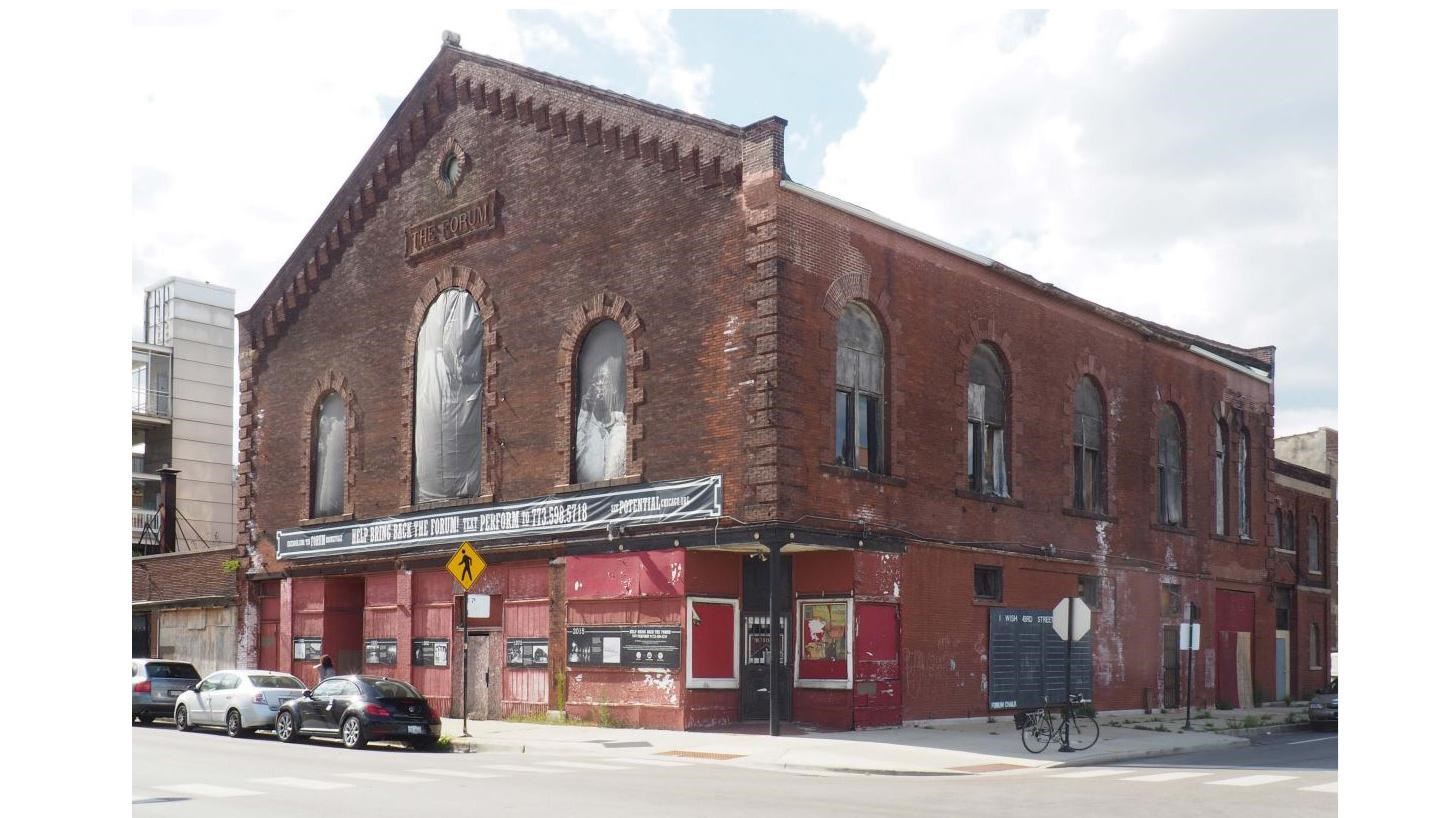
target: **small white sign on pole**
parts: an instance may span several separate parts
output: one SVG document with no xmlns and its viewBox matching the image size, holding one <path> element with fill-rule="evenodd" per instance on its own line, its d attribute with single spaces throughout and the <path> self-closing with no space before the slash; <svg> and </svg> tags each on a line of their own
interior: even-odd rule
<svg viewBox="0 0 1454 818">
<path fill-rule="evenodd" d="M 1082 599 L 1078 598 L 1063 598 L 1052 612 L 1052 628 L 1062 640 L 1076 641 L 1080 639 L 1091 629 L 1091 613 L 1089 608 Z M 1074 608 L 1073 634 L 1068 634 L 1070 627 L 1070 615 L 1072 604 Z"/>
<path fill-rule="evenodd" d="M 1180 650 L 1200 650 L 1200 623 L 1184 623 L 1180 624 Z"/>
<path fill-rule="evenodd" d="M 466 606 L 467 610 L 467 617 L 472 619 L 476 618 L 485 619 L 489 618 L 491 614 L 491 606 L 490 595 L 486 594 L 473 594 L 468 594 Z"/>
</svg>

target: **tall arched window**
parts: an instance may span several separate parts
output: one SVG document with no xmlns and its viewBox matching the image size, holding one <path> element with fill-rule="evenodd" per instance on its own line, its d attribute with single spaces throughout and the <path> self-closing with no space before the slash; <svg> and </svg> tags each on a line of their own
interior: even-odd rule
<svg viewBox="0 0 1454 818">
<path fill-rule="evenodd" d="M 1297 517 L 1295 508 L 1287 511 L 1284 517 L 1284 527 L 1283 532 L 1282 547 L 1289 551 L 1296 551 L 1296 521 Z"/>
<path fill-rule="evenodd" d="M 1184 447 L 1182 425 L 1176 409 L 1168 404 L 1163 407 L 1158 427 L 1158 453 L 1159 515 L 1161 523 L 1174 526 L 1183 524 L 1183 455 Z"/>
<path fill-rule="evenodd" d="M 881 332 L 872 314 L 862 305 L 850 301 L 845 307 L 838 323 L 835 448 L 837 461 L 840 465 L 877 472 L 883 472 L 883 444 L 884 345 Z"/>
<path fill-rule="evenodd" d="M 315 420 L 312 467 L 313 483 L 311 517 L 325 517 L 343 513 L 347 463 L 346 407 L 342 396 L 333 391 L 320 402 Z"/>
<path fill-rule="evenodd" d="M 1105 508 L 1103 437 L 1103 403 L 1100 390 L 1087 375 L 1081 379 L 1074 392 L 1074 421 L 1073 440 L 1074 472 L 1074 506 L 1077 510 L 1103 512 Z"/>
<path fill-rule="evenodd" d="M 1321 572 L 1320 535 L 1319 520 L 1315 517 L 1311 517 L 1308 530 L 1307 549 L 1308 571 L 1313 572 Z"/>
<path fill-rule="evenodd" d="M 1217 535 L 1225 535 L 1227 531 L 1226 479 L 1227 475 L 1227 428 L 1224 421 L 1219 420 L 1217 424 L 1217 438 L 1215 455 L 1214 492 L 1215 498 L 1214 521 L 1214 530 Z"/>
<path fill-rule="evenodd" d="M 419 330 L 416 355 L 414 441 L 414 502 L 478 496 L 480 489 L 482 445 L 483 322 L 473 297 L 464 290 L 450 289 L 442 292 L 430 307 Z"/>
<path fill-rule="evenodd" d="M 592 328 L 582 343 L 577 360 L 576 371 L 574 454 L 575 482 L 581 483 L 611 479 L 625 475 L 628 433 L 628 425 L 625 413 L 625 336 L 619 324 L 606 320 Z"/>
<path fill-rule="evenodd" d="M 1237 465 L 1238 494 L 1239 502 L 1239 536 L 1245 539 L 1251 537 L 1251 500 L 1249 459 L 1250 447 L 1250 436 L 1245 426 L 1240 432 Z"/>
<path fill-rule="evenodd" d="M 1005 437 L 1006 433 L 1006 395 L 1004 369 L 999 357 L 991 347 L 982 343 L 975 350 L 970 363 L 970 382 L 968 396 L 968 454 L 970 487 L 975 491 L 996 496 L 1009 496 L 1007 473 Z"/>
<path fill-rule="evenodd" d="M 1281 549 L 1285 547 L 1284 516 L 1282 510 L 1279 508 L 1275 510 L 1275 532 L 1274 547 Z"/>
</svg>

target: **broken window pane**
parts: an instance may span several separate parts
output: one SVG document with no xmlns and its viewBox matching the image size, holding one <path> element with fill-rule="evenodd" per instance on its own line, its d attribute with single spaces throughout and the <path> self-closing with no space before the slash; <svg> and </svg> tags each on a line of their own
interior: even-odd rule
<svg viewBox="0 0 1454 818">
<path fill-rule="evenodd" d="M 320 405 L 315 431 L 313 505 L 312 516 L 318 517 L 342 514 L 346 473 L 347 441 L 345 404 L 341 396 L 336 392 L 327 396 Z"/>
<path fill-rule="evenodd" d="M 480 487 L 482 433 L 481 398 L 483 375 L 483 324 L 473 296 L 463 290 L 451 289 L 440 294 L 427 313 L 418 333 L 416 360 L 414 462 L 415 502 L 478 496 Z"/>
<path fill-rule="evenodd" d="M 995 566 L 974 566 L 974 589 L 975 597 L 983 600 L 998 601 L 1002 600 L 1002 568 Z"/>
<path fill-rule="evenodd" d="M 1104 479 L 1100 454 L 1102 437 L 1102 401 L 1100 391 L 1089 377 L 1083 377 L 1077 387 L 1074 396 L 1074 425 L 1075 507 L 1079 510 L 1104 511 Z"/>
<path fill-rule="evenodd" d="M 587 482 L 611 479 L 625 474 L 628 431 L 625 409 L 625 339 L 621 327 L 613 321 L 602 321 L 591 330 L 582 344 L 577 363 L 577 412 L 575 424 L 575 482 Z"/>
<path fill-rule="evenodd" d="M 837 382 L 835 443 L 839 463 L 850 467 L 882 471 L 882 398 L 884 390 L 883 338 L 877 324 L 871 313 L 862 304 L 848 303 L 838 321 Z"/>
<path fill-rule="evenodd" d="M 1160 521 L 1167 525 L 1178 525 L 1182 524 L 1182 499 L 1183 484 L 1182 471 L 1182 456 L 1183 446 L 1181 422 L 1174 408 L 1167 404 L 1163 408 L 1158 427 L 1158 468 L 1160 479 Z"/>
</svg>

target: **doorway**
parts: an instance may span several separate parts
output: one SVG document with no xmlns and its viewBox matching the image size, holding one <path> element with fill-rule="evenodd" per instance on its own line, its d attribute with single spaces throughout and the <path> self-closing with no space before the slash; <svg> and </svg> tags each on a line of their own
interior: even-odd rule
<svg viewBox="0 0 1454 818">
<path fill-rule="evenodd" d="M 503 641 L 494 630 L 471 630 L 467 635 L 468 718 L 481 720 L 499 718 L 501 713 L 501 689 L 503 657 Z M 464 702 L 455 702 L 454 712 L 464 712 Z"/>
<path fill-rule="evenodd" d="M 771 630 L 769 611 L 769 565 L 766 554 L 750 554 L 743 557 L 741 617 L 742 657 L 739 718 L 744 721 L 769 719 L 770 714 L 768 650 Z M 792 672 L 788 657 L 793 649 L 791 619 L 792 558 L 785 554 L 780 557 L 779 593 L 778 597 L 779 633 L 777 677 L 779 719 L 786 721 L 792 718 Z"/>
</svg>

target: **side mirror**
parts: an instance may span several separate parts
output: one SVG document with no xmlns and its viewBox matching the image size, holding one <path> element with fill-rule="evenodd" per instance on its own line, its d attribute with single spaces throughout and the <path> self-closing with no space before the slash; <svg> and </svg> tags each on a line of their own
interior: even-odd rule
<svg viewBox="0 0 1454 818">
<path fill-rule="evenodd" d="M 313 699 L 313 692 L 310 688 L 310 690 L 304 690 L 303 696 L 306 698 Z"/>
<path fill-rule="evenodd" d="M 200 681 L 195 683 L 191 686 L 190 690 L 194 692 L 200 692 L 201 683 Z"/>
</svg>

